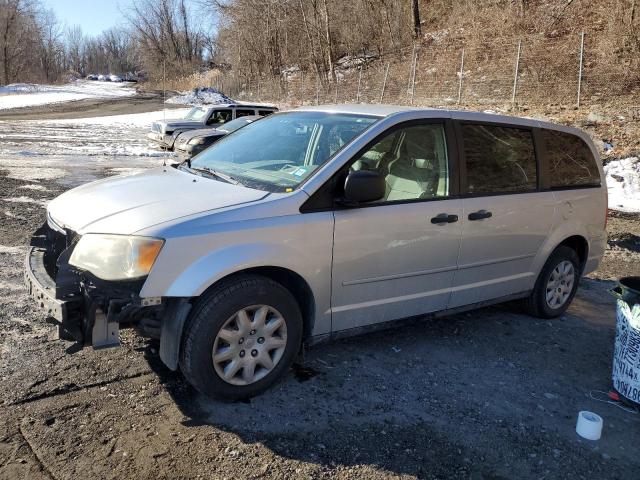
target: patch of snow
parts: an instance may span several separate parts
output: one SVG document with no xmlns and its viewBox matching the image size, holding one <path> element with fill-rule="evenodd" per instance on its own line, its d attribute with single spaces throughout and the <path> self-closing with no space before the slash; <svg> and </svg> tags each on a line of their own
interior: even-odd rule
<svg viewBox="0 0 640 480">
<path fill-rule="evenodd" d="M 22 247 L 12 246 L 8 246 L 0 245 L 0 254 L 21 254 L 23 253 L 23 249 Z"/>
<path fill-rule="evenodd" d="M 108 125 L 131 126 L 146 128 L 150 128 L 152 122 L 159 120 L 166 116 L 166 118 L 179 118 L 183 117 L 189 112 L 190 108 L 172 108 L 165 111 L 161 110 L 157 111 L 134 114 L 115 115 L 109 116 L 93 117 L 77 119 L 68 119 L 52 120 L 51 123 L 67 125 L 99 125 L 104 126 Z"/>
<path fill-rule="evenodd" d="M 41 200 L 35 199 L 25 196 L 21 196 L 19 197 L 14 197 L 4 198 L 3 200 L 7 202 L 18 203 L 24 203 L 40 205 L 40 206 L 44 207 L 48 204 L 48 200 Z"/>
<path fill-rule="evenodd" d="M 442 30 L 431 32 L 424 34 L 424 39 L 428 42 L 430 42 L 434 44 L 438 44 L 442 42 L 449 34 L 449 29 L 442 29 Z"/>
<path fill-rule="evenodd" d="M 610 161 L 604 168 L 607 183 L 609 204 L 609 209 L 630 213 L 640 213 L 640 158 L 636 157 L 631 157 L 623 159 Z"/>
<path fill-rule="evenodd" d="M 293 79 L 298 77 L 300 75 L 301 71 L 300 67 L 296 65 L 281 69 L 281 73 L 286 81 L 289 81 Z"/>
<path fill-rule="evenodd" d="M 364 53 L 366 54 L 354 55 L 345 55 L 336 61 L 336 68 L 346 70 L 353 68 L 363 66 L 375 59 L 378 58 L 378 55 L 373 53 Z"/>
<path fill-rule="evenodd" d="M 48 190 L 45 186 L 37 184 L 28 184 L 26 185 L 21 186 L 18 188 L 33 190 L 44 191 L 48 191 Z"/>
<path fill-rule="evenodd" d="M 136 90 L 125 83 L 78 80 L 65 85 L 14 84 L 0 87 L 0 110 L 67 102 L 89 98 L 107 98 L 133 96 L 136 94 Z"/>
<path fill-rule="evenodd" d="M 57 168 L 27 167 L 2 166 L 2 168 L 9 171 L 8 178 L 31 181 L 44 180 L 51 180 L 63 177 L 66 175 L 65 170 Z"/>
<path fill-rule="evenodd" d="M 170 98 L 166 100 L 166 103 L 172 104 L 185 105 L 219 104 L 235 103 L 234 101 L 215 88 L 207 87 L 198 87 L 191 91 L 183 92 L 176 96 Z"/>
</svg>

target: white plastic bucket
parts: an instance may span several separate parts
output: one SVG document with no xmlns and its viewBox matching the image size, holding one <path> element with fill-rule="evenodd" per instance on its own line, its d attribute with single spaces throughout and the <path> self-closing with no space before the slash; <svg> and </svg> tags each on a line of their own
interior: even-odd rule
<svg viewBox="0 0 640 480">
<path fill-rule="evenodd" d="M 620 280 L 620 285 L 611 291 L 617 298 L 616 334 L 614 351 L 612 380 L 615 390 L 625 399 L 640 405 L 640 293 L 637 289 L 640 284 L 640 277 L 628 277 Z"/>
</svg>

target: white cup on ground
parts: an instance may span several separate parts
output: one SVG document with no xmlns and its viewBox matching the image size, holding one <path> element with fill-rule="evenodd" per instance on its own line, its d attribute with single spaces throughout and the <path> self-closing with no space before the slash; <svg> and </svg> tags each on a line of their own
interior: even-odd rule
<svg viewBox="0 0 640 480">
<path fill-rule="evenodd" d="M 595 441 L 600 439 L 603 426 L 603 418 L 593 412 L 585 411 L 580 411 L 578 417 L 576 428 L 577 434 L 586 439 Z"/>
</svg>

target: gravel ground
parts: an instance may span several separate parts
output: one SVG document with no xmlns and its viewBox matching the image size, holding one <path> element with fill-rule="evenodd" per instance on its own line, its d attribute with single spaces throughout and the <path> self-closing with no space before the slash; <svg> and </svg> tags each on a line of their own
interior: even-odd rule
<svg viewBox="0 0 640 480">
<path fill-rule="evenodd" d="M 101 155 L 95 145 L 109 146 L 113 142 L 140 142 L 143 131 L 107 132 L 94 140 L 82 129 L 69 129 L 63 141 L 56 130 L 32 131 L 19 122 L 4 122 L 0 131 L 23 132 L 21 140 L 0 138 L 0 396 L 0 478 L 61 479 L 84 478 L 391 478 L 636 478 L 639 470 L 640 416 L 591 398 L 589 392 L 609 390 L 614 330 L 614 304 L 607 292 L 616 277 L 640 271 L 640 222 L 637 217 L 617 215 L 609 218 L 610 245 L 601 268 L 584 281 L 567 315 L 548 322 L 521 314 L 517 305 L 502 305 L 441 319 L 412 322 L 404 328 L 318 346 L 307 352 L 305 365 L 296 367 L 280 385 L 248 403 L 221 403 L 204 398 L 189 387 L 180 374 L 168 371 L 158 359 L 157 346 L 125 330 L 122 348 L 67 354 L 67 345 L 53 339 L 54 330 L 35 309 L 22 284 L 22 263 L 30 233 L 43 221 L 45 202 L 74 185 L 129 169 L 145 168 L 162 162 L 159 157 Z M 574 432 L 577 412 L 584 409 L 598 412 L 606 421 L 600 442 L 582 441 Z"/>
</svg>

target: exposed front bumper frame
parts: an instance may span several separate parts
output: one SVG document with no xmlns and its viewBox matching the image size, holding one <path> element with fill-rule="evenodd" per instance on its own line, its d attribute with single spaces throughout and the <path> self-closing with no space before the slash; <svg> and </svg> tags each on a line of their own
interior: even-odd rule
<svg viewBox="0 0 640 480">
<path fill-rule="evenodd" d="M 50 320 L 58 326 L 59 339 L 81 341 L 83 336 L 80 321 L 84 308 L 84 303 L 81 297 L 65 299 L 56 299 L 56 284 L 46 270 L 44 263 L 45 250 L 38 247 L 30 247 L 25 259 L 24 278 L 29 295 L 35 300 L 41 310 L 45 312 Z"/>
</svg>

